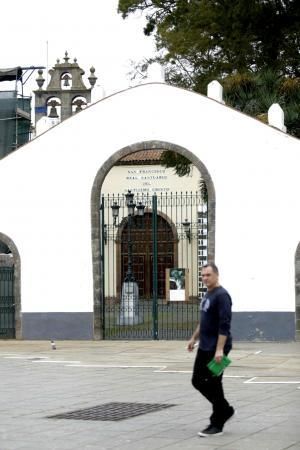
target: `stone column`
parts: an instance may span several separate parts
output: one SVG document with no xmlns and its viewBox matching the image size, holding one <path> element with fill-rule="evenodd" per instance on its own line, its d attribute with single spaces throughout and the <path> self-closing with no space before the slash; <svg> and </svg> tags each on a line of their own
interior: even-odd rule
<svg viewBox="0 0 300 450">
<path fill-rule="evenodd" d="M 120 310 L 120 314 L 119 318 L 117 322 L 118 325 L 134 325 L 139 324 L 143 322 L 143 317 L 140 317 L 139 312 L 139 298 L 138 283 L 131 281 L 126 281 L 128 282 L 123 282 L 122 287 L 122 293 Z"/>
</svg>

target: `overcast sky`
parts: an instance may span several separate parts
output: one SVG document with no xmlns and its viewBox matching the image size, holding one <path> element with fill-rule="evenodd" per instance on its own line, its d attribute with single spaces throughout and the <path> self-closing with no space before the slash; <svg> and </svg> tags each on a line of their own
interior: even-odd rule
<svg viewBox="0 0 300 450">
<path fill-rule="evenodd" d="M 72 2 L 61 0 L 52 0 L 48 2 L 33 0 L 28 0 L 20 2 L 6 1 L 1 3 L 0 52 L 0 68 L 8 68 L 18 66 L 48 66 L 49 70 L 56 62 L 57 58 L 63 59 L 66 49 L 69 54 L 71 63 L 76 56 L 78 64 L 86 71 L 85 77 L 89 76 L 89 69 L 92 65 L 96 68 L 97 84 L 104 88 L 106 94 L 128 87 L 130 83 L 128 73 L 131 69 L 130 60 L 137 61 L 150 56 L 154 53 L 154 44 L 152 39 L 146 38 L 143 34 L 144 18 L 139 14 L 124 20 L 117 12 L 118 0 L 88 0 L 84 2 Z M 37 71 L 24 86 L 26 95 L 37 86 L 35 82 Z M 0 90 L 10 89 L 6 83 L 0 83 Z"/>
</svg>

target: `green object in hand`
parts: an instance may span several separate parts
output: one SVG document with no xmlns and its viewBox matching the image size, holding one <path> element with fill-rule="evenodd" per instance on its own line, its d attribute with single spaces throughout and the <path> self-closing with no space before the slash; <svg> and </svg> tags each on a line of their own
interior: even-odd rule
<svg viewBox="0 0 300 450">
<path fill-rule="evenodd" d="M 217 363 L 215 359 L 213 358 L 207 365 L 207 366 L 214 376 L 218 376 L 223 373 L 224 369 L 231 363 L 231 360 L 225 355 L 224 355 L 220 363 Z"/>
</svg>

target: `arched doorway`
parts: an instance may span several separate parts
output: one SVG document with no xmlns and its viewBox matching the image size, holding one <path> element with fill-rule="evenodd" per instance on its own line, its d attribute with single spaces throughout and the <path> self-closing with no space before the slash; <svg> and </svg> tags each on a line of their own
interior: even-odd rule
<svg viewBox="0 0 300 450">
<path fill-rule="evenodd" d="M 197 217 L 197 223 L 204 222 L 206 228 L 205 232 L 207 241 L 207 252 L 204 258 L 209 261 L 213 261 L 215 252 L 215 193 L 213 184 L 210 176 L 204 164 L 193 154 L 186 149 L 174 144 L 158 141 L 149 141 L 135 144 L 125 148 L 115 153 L 101 168 L 96 175 L 92 191 L 91 211 L 92 213 L 92 239 L 93 261 L 94 289 L 94 335 L 96 339 L 101 339 L 106 338 L 104 331 L 107 324 L 107 319 L 105 316 L 105 309 L 107 304 L 105 296 L 108 283 L 115 284 L 115 280 L 109 278 L 105 279 L 109 271 L 109 277 L 115 277 L 117 270 L 110 270 L 110 265 L 119 266 L 119 274 L 118 279 L 121 280 L 122 267 L 120 261 L 118 263 L 115 252 L 109 251 L 109 235 L 112 234 L 115 241 L 118 234 L 119 237 L 119 246 L 121 237 L 118 230 L 109 221 L 101 220 L 103 211 L 99 213 L 99 206 L 101 203 L 101 189 L 105 178 L 111 169 L 119 160 L 128 155 L 144 150 L 154 150 L 159 149 L 170 150 L 179 153 L 187 157 L 201 173 L 201 175 L 206 185 L 208 193 L 207 209 L 205 215 L 205 219 Z M 185 254 L 189 257 L 199 255 L 199 261 L 202 257 L 202 250 L 201 246 L 203 241 L 199 232 L 198 238 L 199 248 L 195 250 L 191 250 L 192 247 L 186 246 Z M 112 302 L 108 309 L 113 306 L 113 302 L 117 302 L 121 286 L 117 289 L 118 295 L 115 293 L 107 299 Z M 164 309 L 172 310 L 173 317 L 179 314 L 175 307 L 170 308 L 170 304 L 165 304 Z M 182 310 L 182 313 L 189 322 L 189 312 Z M 174 335 L 170 338 L 187 338 L 184 336 L 176 335 L 174 326 Z M 110 263 L 105 259 L 104 254 L 105 250 L 108 254 L 110 259 Z M 181 232 L 184 239 L 188 239 L 188 233 Z M 180 220 L 181 224 L 187 218 L 184 215 Z M 198 276 L 193 277 L 193 280 L 198 283 Z M 178 261 L 178 266 L 184 267 L 179 260 Z M 174 251 L 174 263 L 176 257 Z M 121 249 L 119 253 L 121 260 Z M 124 265 L 126 260 L 124 254 Z"/>
<path fill-rule="evenodd" d="M 152 224 L 152 212 L 146 212 L 141 220 L 138 216 L 134 216 L 131 227 L 131 233 L 130 237 L 133 243 L 132 262 L 134 275 L 137 280 L 139 289 L 139 299 L 151 300 L 153 293 L 153 247 Z M 158 298 L 165 298 L 166 292 L 166 281 L 165 277 L 166 269 L 177 266 L 177 245 L 178 241 L 176 229 L 169 224 L 167 220 L 158 214 L 157 227 L 158 252 L 157 256 L 158 264 L 157 270 L 158 278 Z M 117 286 L 121 287 L 121 281 L 125 279 L 126 273 L 128 269 L 128 220 L 126 219 L 122 228 L 120 240 L 118 247 L 120 253 L 117 257 L 120 265 L 118 272 L 120 275 Z M 121 289 L 118 289 L 119 294 Z"/>
<path fill-rule="evenodd" d="M 20 259 L 18 250 L 12 240 L 6 235 L 0 232 L 0 315 L 0 338 L 4 339 L 21 338 L 21 309 L 20 286 Z"/>
</svg>

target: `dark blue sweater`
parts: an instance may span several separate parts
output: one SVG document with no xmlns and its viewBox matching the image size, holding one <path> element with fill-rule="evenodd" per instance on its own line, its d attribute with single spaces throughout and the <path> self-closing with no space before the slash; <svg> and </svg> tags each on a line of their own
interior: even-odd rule
<svg viewBox="0 0 300 450">
<path fill-rule="evenodd" d="M 219 286 L 208 292 L 204 296 L 201 303 L 200 332 L 200 348 L 205 351 L 215 351 L 219 334 L 227 336 L 227 339 L 225 344 L 224 351 L 227 352 L 232 348 L 232 340 L 230 331 L 231 321 L 231 311 L 232 301 L 230 295 L 223 287 Z"/>
</svg>

